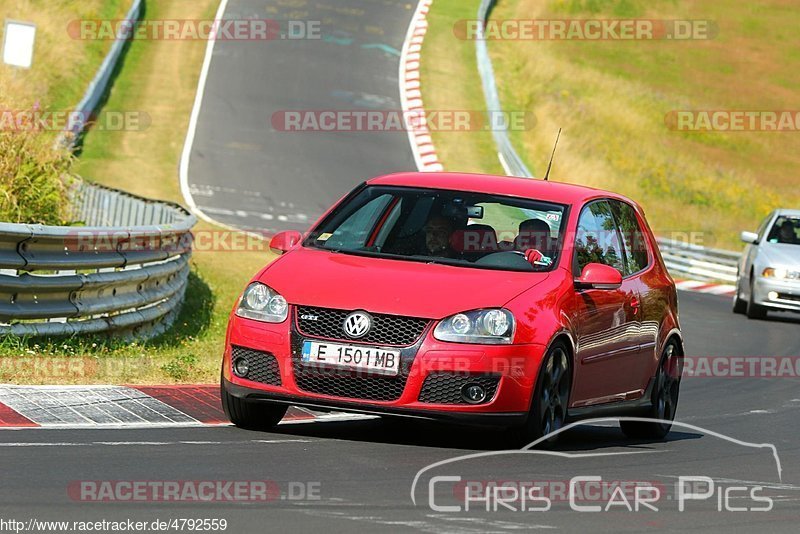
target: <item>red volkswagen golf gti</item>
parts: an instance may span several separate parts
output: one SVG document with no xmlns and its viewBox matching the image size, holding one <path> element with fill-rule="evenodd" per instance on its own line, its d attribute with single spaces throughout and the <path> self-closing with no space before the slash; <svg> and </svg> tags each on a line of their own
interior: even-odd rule
<svg viewBox="0 0 800 534">
<path fill-rule="evenodd" d="M 677 406 L 683 346 L 678 319 L 676 291 L 640 207 L 620 195 L 585 187 L 510 177 L 441 173 L 405 173 L 379 177 L 363 183 L 335 205 L 306 235 L 290 231 L 275 235 L 270 246 L 282 255 L 254 276 L 231 313 L 223 361 L 221 391 L 224 410 L 233 423 L 244 428 L 268 428 L 278 424 L 290 404 L 320 409 L 437 419 L 515 428 L 519 436 L 532 441 L 559 429 L 565 422 L 601 415 L 632 415 L 664 421 L 622 421 L 622 429 L 628 436 L 662 438 L 668 433 Z"/>
</svg>

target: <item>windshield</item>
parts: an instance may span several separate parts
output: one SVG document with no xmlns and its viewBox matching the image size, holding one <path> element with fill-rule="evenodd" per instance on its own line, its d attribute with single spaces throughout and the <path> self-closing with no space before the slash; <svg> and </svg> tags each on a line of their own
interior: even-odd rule
<svg viewBox="0 0 800 534">
<path fill-rule="evenodd" d="M 779 216 L 773 225 L 766 240 L 771 243 L 800 245 L 800 218 L 796 217 Z"/>
<path fill-rule="evenodd" d="M 565 205 L 495 195 L 444 190 L 378 186 L 369 186 L 358 192 L 338 207 L 315 228 L 304 242 L 304 246 L 346 253 L 473 267 L 521 271 L 550 271 L 557 263 L 564 223 Z"/>
</svg>

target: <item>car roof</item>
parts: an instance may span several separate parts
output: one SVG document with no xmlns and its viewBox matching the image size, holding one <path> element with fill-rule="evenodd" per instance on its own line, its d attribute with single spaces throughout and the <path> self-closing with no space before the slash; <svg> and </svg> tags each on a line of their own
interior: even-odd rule
<svg viewBox="0 0 800 534">
<path fill-rule="evenodd" d="M 778 216 L 800 217 L 800 210 L 794 209 L 777 209 L 776 212 Z"/>
<path fill-rule="evenodd" d="M 597 198 L 612 198 L 628 202 L 641 210 L 637 203 L 621 195 L 604 190 L 578 185 L 527 178 L 481 174 L 437 172 L 406 172 L 380 176 L 367 181 L 368 185 L 381 185 L 432 188 L 512 196 L 563 204 L 578 205 Z"/>
</svg>

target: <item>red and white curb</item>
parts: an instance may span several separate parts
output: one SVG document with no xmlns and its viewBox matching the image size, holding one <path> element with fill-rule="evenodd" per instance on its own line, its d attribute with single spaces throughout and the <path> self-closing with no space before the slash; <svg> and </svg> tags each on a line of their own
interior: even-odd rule
<svg viewBox="0 0 800 534">
<path fill-rule="evenodd" d="M 411 21 L 401 53 L 399 75 L 401 106 L 405 116 L 411 115 L 421 118 L 425 116 L 421 90 L 420 72 L 421 50 L 428 27 L 427 15 L 433 0 L 420 0 Z M 408 136 L 414 158 L 418 169 L 423 172 L 435 172 L 444 170 L 443 165 L 439 161 L 430 131 L 424 120 L 418 120 L 408 124 Z"/>
<path fill-rule="evenodd" d="M 157 386 L 32 386 L 0 385 L 0 428 L 28 428 L 35 427 L 58 428 L 101 427 L 173 427 L 230 425 L 222 410 L 219 397 L 219 385 Z M 324 414 L 292 406 L 280 424 L 372 418 L 372 416 L 336 413 Z"/>
<path fill-rule="evenodd" d="M 676 280 L 675 282 L 677 290 L 685 291 L 717 295 L 722 296 L 734 296 L 736 292 L 736 288 L 734 285 L 724 284 L 708 283 L 708 282 Z"/>
</svg>

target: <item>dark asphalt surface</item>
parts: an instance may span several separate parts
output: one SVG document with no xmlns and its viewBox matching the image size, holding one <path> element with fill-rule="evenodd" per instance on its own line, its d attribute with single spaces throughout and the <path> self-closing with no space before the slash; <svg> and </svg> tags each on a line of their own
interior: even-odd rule
<svg viewBox="0 0 800 534">
<path fill-rule="evenodd" d="M 216 43 L 190 161 L 188 176 L 190 190 L 199 209 L 213 219 L 240 228 L 270 232 L 287 229 L 304 230 L 333 203 L 359 183 L 378 174 L 416 169 L 406 132 L 285 132 L 273 128 L 272 115 L 288 110 L 400 110 L 400 98 L 398 82 L 399 53 L 416 3 L 409 0 L 230 0 L 225 15 L 226 19 L 266 18 L 288 20 L 319 21 L 320 39 L 256 41 L 252 42 L 220 41 Z"/>
<path fill-rule="evenodd" d="M 555 451 L 573 455 L 598 455 L 563 457 L 534 453 L 485 457 L 440 467 L 423 475 L 416 491 L 417 507 L 411 501 L 410 488 L 417 472 L 432 463 L 471 453 L 503 450 L 502 435 L 494 431 L 375 419 L 355 421 L 283 425 L 276 432 L 258 433 L 228 427 L 206 428 L 101 430 L 21 430 L 0 432 L 0 454 L 3 483 L 0 487 L 0 517 L 76 520 L 126 519 L 227 518 L 230 532 L 283 531 L 368 532 L 383 528 L 399 531 L 454 532 L 502 532 L 541 527 L 603 532 L 658 530 L 753 531 L 794 532 L 800 515 L 800 453 L 797 442 L 797 412 L 800 405 L 800 380 L 793 378 L 685 378 L 683 385 L 677 421 L 744 441 L 775 444 L 783 470 L 781 481 L 770 450 L 749 448 L 694 428 L 676 427 L 666 442 L 627 441 L 615 426 L 581 426 L 567 432 Z M 461 513 L 434 511 L 428 505 L 428 483 L 432 475 L 458 475 L 467 480 L 532 480 L 567 481 L 574 476 L 597 475 L 608 481 L 644 481 L 664 491 L 656 513 L 618 511 L 583 513 L 570 510 L 567 502 L 555 499 L 549 512 L 475 511 Z M 800 355 L 799 319 L 781 314 L 768 321 L 752 321 L 730 314 L 728 298 L 681 293 L 682 318 L 689 356 L 737 356 Z M 311 483 L 319 498 L 297 500 L 285 498 L 266 503 L 103 503 L 74 501 L 67 492 L 70 483 L 83 480 L 197 481 L 202 480 L 270 480 L 286 498 L 290 484 Z M 709 476 L 720 486 L 765 486 L 761 494 L 774 499 L 771 512 L 719 512 L 717 499 L 687 503 L 687 512 L 679 513 L 672 488 L 677 476 Z M 452 486 L 438 485 L 434 503 L 452 504 Z M 733 492 L 730 506 L 756 506 L 760 504 Z"/>
</svg>

